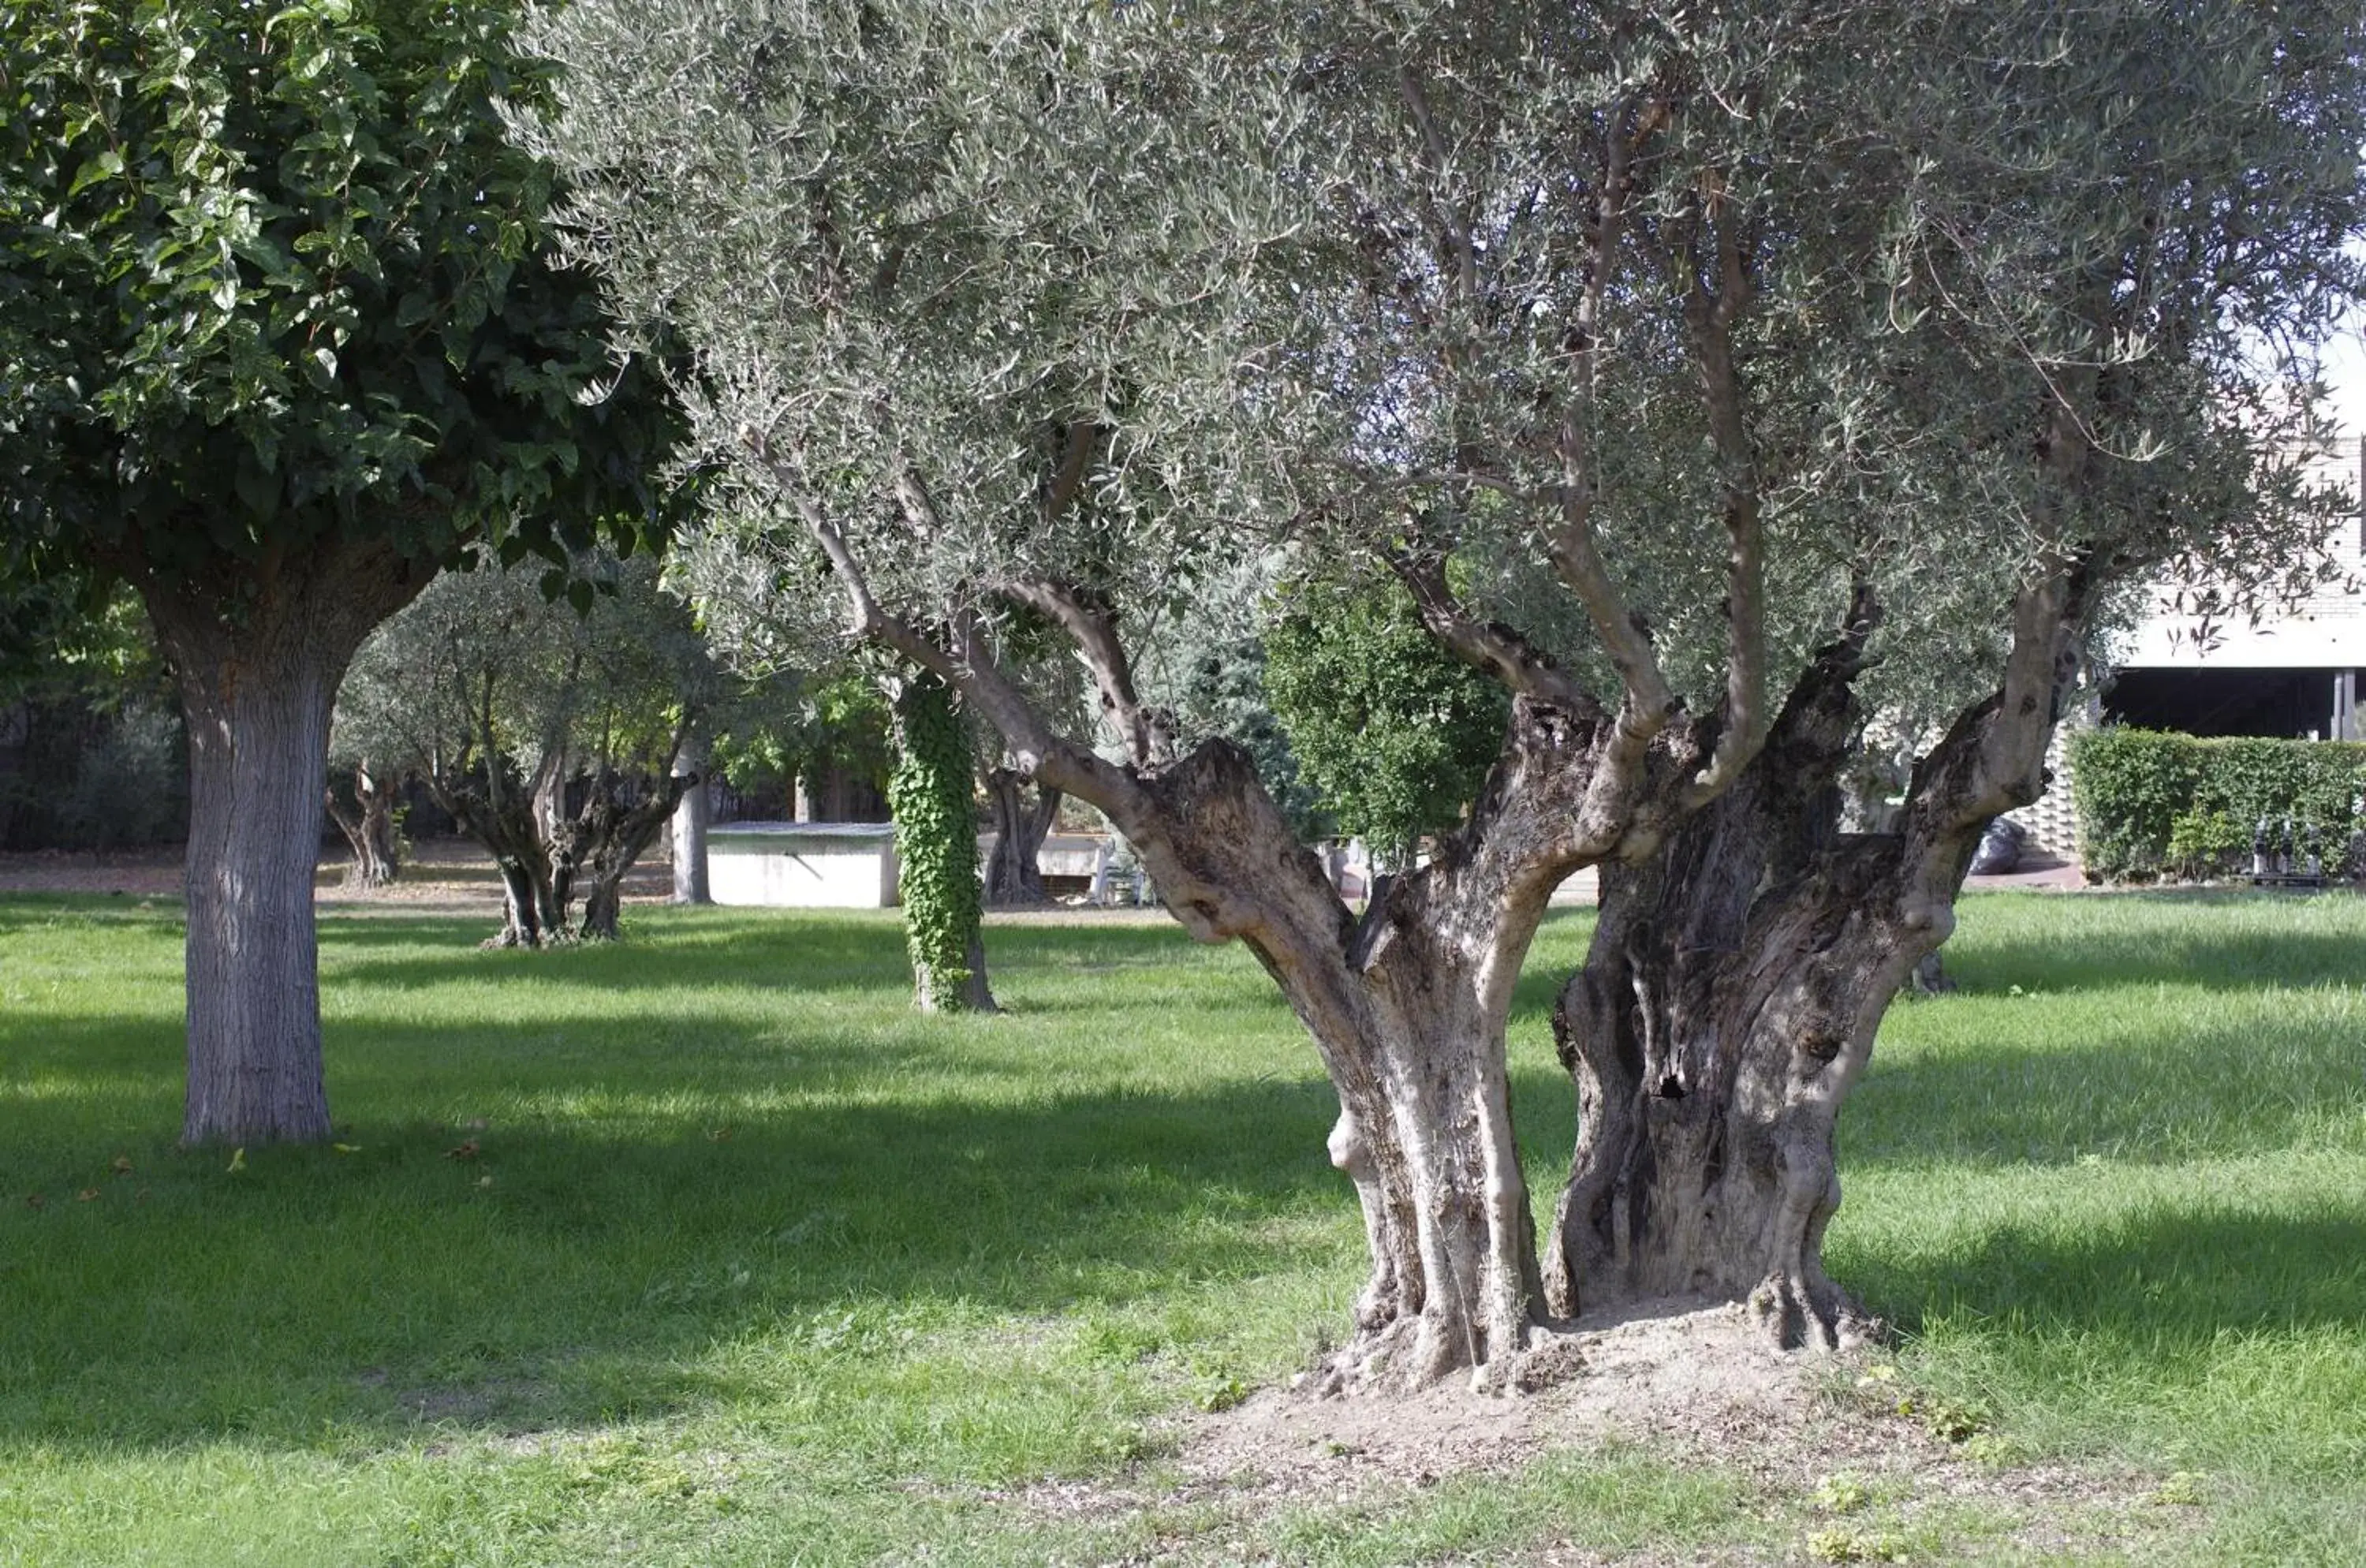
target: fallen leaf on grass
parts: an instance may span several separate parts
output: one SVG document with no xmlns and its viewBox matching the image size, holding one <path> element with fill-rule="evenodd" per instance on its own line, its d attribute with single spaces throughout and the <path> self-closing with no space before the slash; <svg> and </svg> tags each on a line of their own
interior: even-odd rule
<svg viewBox="0 0 2366 1568">
<path fill-rule="evenodd" d="M 101 1195 L 101 1190 L 96 1188 L 88 1188 L 77 1192 L 77 1201 L 88 1202 L 97 1200 Z"/>
<path fill-rule="evenodd" d="M 363 1146 L 340 1143 L 335 1143 L 331 1145 L 334 1151 L 342 1155 L 351 1155 L 362 1152 Z"/>
<path fill-rule="evenodd" d="M 130 1175 L 135 1168 L 127 1155 L 119 1155 L 113 1159 L 110 1168 L 118 1177 Z"/>
<path fill-rule="evenodd" d="M 230 1164 L 226 1168 L 228 1172 L 240 1172 L 245 1168 L 245 1149 L 242 1146 L 235 1150 Z"/>
<path fill-rule="evenodd" d="M 479 1152 L 479 1146 L 476 1140 L 470 1139 L 447 1151 L 445 1157 L 456 1160 L 465 1160 L 476 1158 Z"/>
<path fill-rule="evenodd" d="M 40 1192 L 33 1192 L 27 1195 L 26 1201 L 28 1207 L 38 1210 L 46 1206 L 46 1198 Z"/>
</svg>

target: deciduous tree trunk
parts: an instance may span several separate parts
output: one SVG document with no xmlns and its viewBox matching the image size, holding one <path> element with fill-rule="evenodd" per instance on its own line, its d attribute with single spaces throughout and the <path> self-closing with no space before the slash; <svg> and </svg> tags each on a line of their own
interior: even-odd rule
<svg viewBox="0 0 2366 1568">
<path fill-rule="evenodd" d="M 704 905 L 712 902 L 707 858 L 707 835 L 710 813 L 709 796 L 705 783 L 706 748 L 703 739 L 685 740 L 676 772 L 683 783 L 671 821 L 671 855 L 672 901 L 677 904 Z"/>
<path fill-rule="evenodd" d="M 187 1083 L 182 1141 L 190 1145 L 321 1140 L 330 1134 L 321 1053 L 312 884 L 323 831 L 322 787 L 331 710 L 344 671 L 366 632 L 423 588 L 430 572 L 408 568 L 385 546 L 330 544 L 304 556 L 264 562 L 251 593 L 209 592 L 208 584 L 133 574 L 181 682 L 192 766 L 186 934 Z"/>
</svg>

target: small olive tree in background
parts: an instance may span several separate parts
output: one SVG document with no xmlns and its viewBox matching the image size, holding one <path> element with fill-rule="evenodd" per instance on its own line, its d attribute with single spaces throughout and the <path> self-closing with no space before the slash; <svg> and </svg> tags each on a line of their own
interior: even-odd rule
<svg viewBox="0 0 2366 1568">
<path fill-rule="evenodd" d="M 595 585 L 581 607 L 546 595 L 536 570 L 503 571 L 491 563 L 445 575 L 371 637 L 357 653 L 338 701 L 332 757 L 420 780 L 432 799 L 493 857 L 504 882 L 505 913 L 500 945 L 535 947 L 556 941 L 615 938 L 623 877 L 663 831 L 693 776 L 676 769 L 685 742 L 725 702 L 725 682 L 682 603 L 660 591 L 650 558 L 593 558 L 577 564 L 577 581 Z"/>
</svg>

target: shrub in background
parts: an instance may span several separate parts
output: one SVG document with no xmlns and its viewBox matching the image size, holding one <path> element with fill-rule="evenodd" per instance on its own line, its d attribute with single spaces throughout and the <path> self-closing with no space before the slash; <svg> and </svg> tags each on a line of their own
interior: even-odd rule
<svg viewBox="0 0 2366 1568">
<path fill-rule="evenodd" d="M 2278 832 L 2288 819 L 2303 846 L 2312 828 L 2319 837 L 2325 868 L 2330 874 L 2354 870 L 2351 838 L 2361 829 L 2361 795 L 2366 795 L 2366 744 L 2247 738 L 2210 739 L 2133 728 L 2107 728 L 2074 737 L 2069 751 L 2083 866 L 2090 877 L 2121 880 L 2171 876 L 2193 879 L 2246 869 L 2257 825 L 2264 818 Z"/>
</svg>

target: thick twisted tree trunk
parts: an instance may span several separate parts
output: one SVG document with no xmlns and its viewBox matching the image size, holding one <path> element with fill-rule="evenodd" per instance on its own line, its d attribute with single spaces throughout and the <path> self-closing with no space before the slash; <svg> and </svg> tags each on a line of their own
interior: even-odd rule
<svg viewBox="0 0 2366 1568">
<path fill-rule="evenodd" d="M 1590 792 L 1617 726 L 1525 700 L 1515 703 L 1505 749 L 1472 816 L 1425 866 L 1384 883 L 1359 919 L 1336 897 L 1317 854 L 1299 843 L 1241 750 L 1211 741 L 1179 761 L 1138 774 L 1152 808 L 1119 824 L 1148 866 L 1170 908 L 1200 936 L 1239 935 L 1258 955 L 1313 1037 L 1341 1102 L 1329 1152 L 1358 1190 L 1371 1253 L 1371 1273 L 1356 1304 L 1356 1336 L 1327 1371 L 1331 1386 L 1416 1387 L 1468 1368 L 1488 1382 L 1501 1379 L 1547 1312 L 1531 1213 L 1512 1123 L 1504 1042 L 1513 987 L 1554 886 L 1620 836 Z M 1700 756 L 1688 727 L 1675 726 L 1652 752 L 1651 771 L 1664 799 Z"/>
<path fill-rule="evenodd" d="M 356 648 L 373 626 L 418 592 L 430 573 L 410 570 L 385 546 L 330 544 L 306 555 L 263 562 L 251 594 L 214 596 L 201 583 L 134 574 L 180 681 L 189 734 L 191 782 L 186 977 L 188 1071 L 183 1136 L 186 1145 L 321 1140 L 330 1135 L 321 1054 L 312 882 L 321 843 L 328 728 L 336 689 Z M 237 603 L 235 617 L 222 615 L 225 599 Z"/>
<path fill-rule="evenodd" d="M 325 809 L 346 839 L 355 857 L 346 876 L 347 886 L 372 890 L 391 885 L 399 871 L 394 818 L 385 793 L 365 763 L 355 769 L 354 784 L 355 805 L 348 809 L 332 785 L 324 794 Z"/>
<path fill-rule="evenodd" d="M 537 787 L 520 787 L 503 756 L 489 749 L 479 761 L 463 759 L 456 767 L 436 769 L 427 779 L 431 795 L 462 830 L 492 856 L 504 888 L 503 929 L 487 946 L 535 948 L 565 934 L 564 913 L 557 901 L 549 848 L 535 819 Z"/>
<path fill-rule="evenodd" d="M 696 782 L 694 776 L 668 773 L 653 780 L 631 778 L 603 767 L 588 781 L 586 800 L 572 827 L 573 860 L 588 875 L 583 895 L 583 910 L 575 934 L 581 940 L 614 940 L 618 937 L 622 879 L 674 818 L 679 805 Z"/>
<path fill-rule="evenodd" d="M 1055 788 L 1036 784 L 1029 800 L 1030 784 L 1017 771 L 998 766 L 986 773 L 985 783 L 995 829 L 995 845 L 986 874 L 986 900 L 990 905 L 1041 904 L 1047 898 L 1039 862 L 1042 848 L 1056 816 L 1063 795 Z"/>
<path fill-rule="evenodd" d="M 1896 833 L 1839 834 L 1840 773 L 1858 724 L 1850 686 L 1860 668 L 1863 632 L 1824 651 L 1800 679 L 1763 749 L 1729 792 L 1672 831 L 1647 861 L 1603 866 L 1602 911 L 1586 966 L 1564 987 L 1553 1020 L 1557 1042 L 1578 1089 L 1580 1139 L 1546 1249 L 1548 1296 L 1559 1315 L 1651 1299 L 1694 1296 L 1748 1301 L 1765 1330 L 1783 1347 L 1838 1348 L 1867 1335 L 1871 1321 L 1822 1269 L 1821 1240 L 1841 1199 L 1832 1140 L 1841 1106 L 1868 1063 L 1877 1026 L 1894 997 L 1953 930 L 1953 903 L 1984 825 L 1998 809 L 2034 796 L 2049 716 L 2001 726 L 1997 699 L 1967 712 L 1918 772 Z"/>
</svg>

